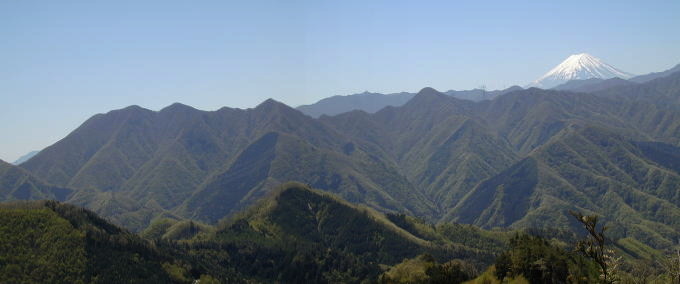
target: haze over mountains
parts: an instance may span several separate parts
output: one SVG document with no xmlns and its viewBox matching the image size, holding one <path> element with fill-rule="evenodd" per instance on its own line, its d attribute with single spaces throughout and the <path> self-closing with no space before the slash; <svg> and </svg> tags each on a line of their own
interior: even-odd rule
<svg viewBox="0 0 680 284">
<path fill-rule="evenodd" d="M 424 261 L 428 267 L 447 267 L 467 279 L 493 263 L 495 256 L 507 249 L 511 234 L 527 231 L 566 243 L 573 242 L 580 226 L 568 212 L 574 211 L 601 216 L 613 248 L 628 259 L 649 261 L 677 245 L 680 231 L 680 72 L 671 70 L 630 78 L 591 78 L 570 80 L 551 89 L 513 87 L 503 90 L 440 91 L 427 87 L 416 93 L 381 94 L 371 93 L 333 97 L 295 109 L 270 98 L 252 109 L 223 108 L 205 112 L 177 102 L 156 112 L 135 105 L 91 117 L 66 137 L 15 166 L 0 160 L 0 201 L 49 200 L 61 201 L 0 204 L 0 235 L 7 240 L 0 257 L 20 266 L 12 271 L 0 269 L 0 276 L 26 275 L 36 282 L 49 282 L 60 271 L 68 271 L 68 280 L 123 282 L 133 279 L 158 279 L 162 282 L 185 283 L 216 278 L 229 282 L 270 282 L 274 281 L 351 282 L 390 276 L 400 278 L 398 270 Z M 34 265 L 53 272 L 33 275 L 14 271 Z M 37 250 L 22 239 L 38 239 L 42 248 L 57 243 L 52 250 Z M 68 258 L 68 266 L 54 266 L 58 257 Z M 430 269 L 427 277 L 439 277 Z"/>
<path fill-rule="evenodd" d="M 365 93 L 342 96 L 334 96 L 323 99 L 313 104 L 298 106 L 296 109 L 310 116 L 317 118 L 323 115 L 333 116 L 354 110 L 361 110 L 370 113 L 374 113 L 388 106 L 402 106 L 417 94 L 405 92 L 392 94 L 386 94 L 363 92 Z M 488 91 L 484 89 L 462 90 L 463 91 L 450 90 L 443 93 L 461 99 L 474 101 L 489 100 L 506 93 L 523 89 L 518 86 L 513 86 L 502 90 L 498 90 Z"/>
<path fill-rule="evenodd" d="M 94 116 L 65 138 L 42 151 L 19 168 L 7 164 L 3 182 L 10 185 L 3 196 L 4 200 L 53 198 L 89 208 L 133 230 L 142 230 L 158 217 L 185 218 L 212 223 L 241 210 L 262 197 L 282 182 L 294 180 L 337 194 L 352 203 L 363 204 L 384 212 L 401 212 L 431 221 L 452 221 L 474 224 L 485 228 L 502 227 L 515 228 L 554 225 L 573 226 L 566 212 L 571 209 L 601 214 L 610 224 L 623 224 L 635 230 L 615 232 L 617 238 L 632 237 L 656 248 L 668 247 L 678 237 L 680 214 L 680 174 L 674 158 L 679 152 L 680 134 L 680 72 L 645 83 L 616 86 L 588 93 L 536 89 L 510 91 L 490 100 L 473 101 L 460 99 L 426 87 L 401 106 L 390 106 L 373 113 L 356 111 L 315 119 L 274 100 L 267 100 L 255 108 L 246 110 L 226 108 L 204 112 L 181 104 L 174 104 L 156 112 L 134 106 Z"/>
<path fill-rule="evenodd" d="M 602 90 L 616 86 L 647 82 L 657 78 L 665 77 L 680 70 L 680 64 L 668 70 L 632 77 L 632 74 L 621 71 L 603 62 L 599 59 L 586 53 L 572 55 L 540 78 L 526 86 L 527 88 L 534 87 L 545 89 L 567 90 L 579 92 L 588 92 Z M 387 106 L 402 106 L 416 94 L 405 92 L 390 94 L 386 94 L 363 92 L 365 93 L 342 96 L 334 96 L 323 99 L 313 104 L 298 106 L 297 109 L 315 118 L 324 115 L 332 116 L 354 110 L 361 110 L 369 113 L 373 113 Z M 457 98 L 474 101 L 490 100 L 500 95 L 513 91 L 522 90 L 520 86 L 514 86 L 501 90 L 487 91 L 483 89 L 464 90 L 460 91 L 450 90 L 443 93 Z"/>
<path fill-rule="evenodd" d="M 18 165 L 28 160 L 37 154 L 40 151 L 32 151 L 22 156 L 18 159 L 11 164 Z"/>
</svg>

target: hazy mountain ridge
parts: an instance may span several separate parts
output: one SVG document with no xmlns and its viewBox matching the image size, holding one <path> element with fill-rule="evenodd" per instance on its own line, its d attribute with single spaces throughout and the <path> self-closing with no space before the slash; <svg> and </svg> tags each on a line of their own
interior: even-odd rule
<svg viewBox="0 0 680 284">
<path fill-rule="evenodd" d="M 284 181 L 295 179 L 336 192 L 350 200 L 369 203 L 387 210 L 397 210 L 422 215 L 431 215 L 427 200 L 411 188 L 389 161 L 375 151 L 364 152 L 376 147 L 359 142 L 353 142 L 331 128 L 283 104 L 269 100 L 253 109 L 245 110 L 223 108 L 214 112 L 205 112 L 177 104 L 156 112 L 133 107 L 94 117 L 61 141 L 46 149 L 22 166 L 54 183 L 81 189 L 71 197 L 74 202 L 109 216 L 128 212 L 109 212 L 113 207 L 99 201 L 103 198 L 109 200 L 126 200 L 130 203 L 121 207 L 139 211 L 142 228 L 154 215 L 170 213 L 207 220 L 214 222 L 234 210 L 252 202 L 273 186 Z M 213 212 L 199 205 L 211 201 L 203 199 L 209 191 L 224 192 L 218 184 L 233 187 L 228 199 L 231 205 Z M 299 164 L 309 163 L 319 166 L 302 168 L 284 159 L 286 153 L 297 149 L 301 151 L 287 159 L 298 159 Z M 82 141 L 88 139 L 99 140 L 84 147 L 73 147 L 72 141 Z M 258 159 L 262 151 L 273 151 L 268 158 Z M 264 142 L 268 137 L 275 137 L 273 142 Z M 298 172 L 287 170 L 297 168 Z"/>
<path fill-rule="evenodd" d="M 558 90 L 564 90 L 578 92 L 584 92 L 588 93 L 593 92 L 604 90 L 615 87 L 622 86 L 627 86 L 634 85 L 634 82 L 616 77 L 617 78 L 605 79 L 594 78 L 582 80 L 572 80 L 565 83 L 557 86 L 551 89 Z"/>
<path fill-rule="evenodd" d="M 680 125 L 678 105 L 680 75 L 672 75 L 642 84 L 619 86 L 591 93 L 577 93 L 533 88 L 513 91 L 494 99 L 476 102 L 454 98 L 430 88 L 423 89 L 403 106 L 385 108 L 373 114 L 357 111 L 314 119 L 277 101 L 267 100 L 254 109 L 245 110 L 225 108 L 211 112 L 200 111 L 177 103 L 158 112 L 131 107 L 93 117 L 61 141 L 47 148 L 22 166 L 38 178 L 75 191 L 66 198 L 68 202 L 85 206 L 135 230 L 144 229 L 155 217 L 191 218 L 213 223 L 248 206 L 285 180 L 297 180 L 334 193 L 353 203 L 364 204 L 385 212 L 405 212 L 431 221 L 456 220 L 487 226 L 536 226 L 543 220 L 565 220 L 567 211 L 554 212 L 537 205 L 509 214 L 504 213 L 505 200 L 495 201 L 499 187 L 491 181 L 503 181 L 511 168 L 536 175 L 536 185 L 526 185 L 513 203 L 524 204 L 533 199 L 565 210 L 572 207 L 558 206 L 562 193 L 543 193 L 544 184 L 555 182 L 564 194 L 580 194 L 558 168 L 561 162 L 565 167 L 572 163 L 544 150 L 574 136 L 569 134 L 574 125 L 588 129 L 598 127 L 634 143 L 661 142 L 666 144 L 649 144 L 645 151 L 654 153 L 678 144 Z M 658 193 L 667 189 L 655 177 L 633 183 L 628 174 L 608 176 L 609 183 L 621 185 L 637 203 L 616 199 L 623 193 L 609 188 L 612 203 L 635 207 L 632 220 L 677 230 L 677 224 L 665 222 L 669 218 L 641 204 L 651 204 L 667 198 L 673 205 L 663 204 L 667 214 L 675 215 L 677 205 L 671 195 Z M 581 167 L 593 166 L 600 162 L 627 157 L 647 160 L 641 165 L 655 175 L 672 170 L 673 164 L 650 161 L 638 152 L 620 152 L 621 157 L 601 155 L 602 161 L 589 161 Z M 650 226 L 643 226 L 638 233 L 627 233 L 659 247 L 666 246 L 672 234 L 647 235 Z M 619 210 L 594 206 L 591 200 L 578 206 L 598 214 L 621 214 Z M 470 204 L 486 204 L 474 212 L 465 209 L 466 200 L 478 200 Z M 607 149 L 593 143 L 589 150 L 599 154 Z M 660 175 L 670 182 L 675 175 Z M 547 159 L 558 163 L 548 167 Z M 607 162 L 607 168 L 617 163 Z"/>
<path fill-rule="evenodd" d="M 4 201 L 11 200 L 34 200 L 47 199 L 64 201 L 72 192 L 72 189 L 51 185 L 35 177 L 30 173 L 23 169 L 0 160 L 0 199 Z"/>
<path fill-rule="evenodd" d="M 636 76 L 632 78 L 628 80 L 634 82 L 639 83 L 643 83 L 648 82 L 655 79 L 666 77 L 673 74 L 673 73 L 680 72 L 680 64 L 678 64 L 674 66 L 674 67 L 664 71 L 658 72 L 654 72 L 647 74 Z"/>
<path fill-rule="evenodd" d="M 417 94 L 405 92 L 390 94 L 385 94 L 364 92 L 364 93 L 342 96 L 335 96 L 323 99 L 313 104 L 298 106 L 296 109 L 306 114 L 316 118 L 320 117 L 324 115 L 333 116 L 340 114 L 357 110 L 363 111 L 369 113 L 374 113 L 386 107 L 398 107 L 403 105 L 413 98 Z M 476 101 L 489 100 L 509 92 L 523 89 L 518 86 L 513 86 L 502 90 L 487 91 L 483 89 L 463 90 L 461 91 L 451 90 L 444 92 L 444 94 L 461 99 Z"/>
<path fill-rule="evenodd" d="M 398 106 L 402 105 L 412 98 L 415 94 L 406 92 L 389 94 L 373 93 L 367 92 L 344 96 L 334 96 L 322 99 L 313 104 L 298 106 L 297 109 L 306 114 L 316 118 L 322 115 L 335 115 L 354 110 L 361 110 L 372 113 L 377 111 L 387 106 Z"/>
<path fill-rule="evenodd" d="M 32 151 L 22 156 L 13 162 L 12 164 L 17 165 L 19 165 L 24 162 L 28 160 L 40 152 L 36 150 L 37 151 Z"/>
</svg>

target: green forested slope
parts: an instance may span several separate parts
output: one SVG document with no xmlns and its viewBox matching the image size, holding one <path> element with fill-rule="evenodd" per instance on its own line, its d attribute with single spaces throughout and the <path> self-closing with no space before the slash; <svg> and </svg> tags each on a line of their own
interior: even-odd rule
<svg viewBox="0 0 680 284">
<path fill-rule="evenodd" d="M 146 283 L 151 282 L 162 283 L 187 283 L 190 279 L 181 279 L 171 274 L 178 269 L 175 260 L 166 253 L 139 237 L 109 223 L 90 212 L 73 206 L 50 201 L 37 201 L 35 202 L 0 204 L 0 282 L 5 283 Z"/>
<path fill-rule="evenodd" d="M 437 260 L 444 262 L 455 258 L 464 260 L 474 266 L 484 267 L 492 262 L 495 253 L 503 250 L 509 234 L 487 232 L 470 226 L 446 225 L 433 226 L 403 215 L 384 215 L 369 208 L 353 205 L 330 194 L 311 189 L 300 183 L 286 183 L 257 204 L 218 225 L 214 233 L 198 236 L 191 242 L 191 254 L 199 258 L 211 257 L 212 262 L 234 264 L 243 277 L 251 277 L 265 282 L 277 279 L 295 282 L 311 282 L 318 283 L 335 282 L 350 283 L 376 279 L 383 270 L 408 258 L 424 253 L 434 255 Z M 226 250 L 227 254 L 211 256 L 211 249 L 218 247 Z"/>
<path fill-rule="evenodd" d="M 581 275 L 592 280 L 597 276 L 593 262 L 568 249 L 580 237 L 567 231 L 551 229 L 530 231 L 530 235 L 517 231 L 489 231 L 470 225 L 443 223 L 435 225 L 404 214 L 383 214 L 364 206 L 353 205 L 334 195 L 313 189 L 299 183 L 287 183 L 278 187 L 255 205 L 213 226 L 186 220 L 158 219 L 142 233 L 143 239 L 102 219 L 90 211 L 52 201 L 40 201 L 0 204 L 0 278 L 2 283 L 195 283 L 196 279 L 203 283 L 363 283 L 370 282 L 391 283 L 458 283 L 475 277 L 491 265 L 508 264 L 502 271 L 514 277 L 525 277 L 540 284 L 546 279 L 563 279 L 568 275 Z M 615 252 L 626 257 L 626 265 L 656 258 L 660 253 L 630 238 L 616 241 Z"/>
<path fill-rule="evenodd" d="M 281 186 L 257 204 L 216 226 L 211 226 L 190 221 L 159 219 L 142 234 L 143 239 L 102 219 L 93 213 L 74 206 L 51 201 L 8 203 L 0 204 L 0 282 L 5 283 L 188 283 L 196 279 L 216 279 L 224 283 L 268 283 L 272 282 L 357 283 L 364 281 L 375 281 L 382 272 L 406 259 L 428 252 L 441 262 L 457 259 L 478 270 L 492 263 L 495 254 L 505 249 L 508 233 L 484 231 L 471 226 L 459 225 L 432 225 L 406 215 L 384 215 L 370 208 L 353 205 L 334 195 L 311 189 L 301 183 L 288 183 Z"/>
<path fill-rule="evenodd" d="M 568 209 L 595 213 L 604 217 L 604 221 L 613 228 L 610 234 L 616 239 L 631 236 L 653 247 L 664 248 L 671 246 L 680 235 L 680 205 L 678 198 L 680 183 L 680 173 L 675 169 L 664 167 L 670 160 L 660 160 L 663 156 L 656 152 L 663 145 L 665 150 L 677 152 L 678 148 L 668 145 L 635 143 L 620 135 L 598 127 L 584 127 L 575 125 L 562 136 L 531 153 L 528 158 L 476 187 L 455 209 L 451 219 L 486 227 L 535 227 L 554 226 L 566 228 L 574 225 L 568 215 Z"/>
<path fill-rule="evenodd" d="M 268 100 L 254 109 L 244 110 L 224 108 L 213 112 L 203 112 L 178 104 L 153 112 L 136 107 L 130 107 L 94 117 L 61 141 L 49 147 L 22 166 L 37 176 L 54 183 L 76 189 L 68 201 L 91 209 L 135 230 L 141 230 L 154 218 L 163 214 L 178 215 L 213 222 L 252 203 L 277 184 L 289 180 L 299 180 L 336 193 L 352 201 L 365 203 L 389 211 L 400 211 L 423 216 L 432 216 L 433 208 L 427 198 L 399 173 L 393 162 L 370 143 L 350 139 L 328 126 L 278 102 Z M 79 145 L 91 139 L 87 147 Z"/>
<path fill-rule="evenodd" d="M 44 199 L 63 200 L 67 199 L 72 192 L 70 189 L 51 185 L 35 177 L 27 171 L 0 160 L 0 200 L 31 200 Z"/>
<path fill-rule="evenodd" d="M 271 99 L 252 109 L 245 110 L 225 108 L 207 113 L 178 103 L 156 112 L 133 106 L 93 117 L 64 139 L 46 149 L 17 169 L 3 165 L 5 175 L 0 178 L 2 199 L 47 198 L 60 199 L 89 208 L 135 231 L 141 231 L 158 218 L 191 219 L 212 224 L 253 204 L 283 181 L 296 180 L 338 195 L 350 202 L 365 205 L 383 212 L 409 214 L 432 222 L 456 220 L 488 227 L 530 227 L 551 224 L 570 225 L 563 209 L 575 208 L 601 215 L 609 222 L 626 225 L 629 229 L 617 232 L 617 236 L 634 238 L 654 247 L 667 247 L 675 237 L 678 201 L 676 153 L 680 140 L 680 73 L 639 84 L 615 87 L 591 93 L 580 93 L 535 89 L 513 91 L 491 100 L 476 102 L 456 99 L 426 87 L 403 106 L 386 108 L 373 114 L 358 111 L 331 117 L 312 118 Z M 59 192 L 37 185 L 41 179 L 64 190 Z"/>
</svg>

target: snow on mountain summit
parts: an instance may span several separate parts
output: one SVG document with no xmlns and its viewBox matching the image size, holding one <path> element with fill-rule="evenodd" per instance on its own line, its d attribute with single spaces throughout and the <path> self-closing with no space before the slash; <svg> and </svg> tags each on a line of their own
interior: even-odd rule
<svg viewBox="0 0 680 284">
<path fill-rule="evenodd" d="M 582 53 L 572 55 L 540 78 L 528 85 L 528 87 L 537 87 L 547 89 L 551 88 L 571 80 L 579 79 L 580 80 L 593 78 L 606 79 L 617 77 L 627 79 L 634 75 L 623 71 L 622 71 L 604 62 L 598 58 L 586 53 Z"/>
</svg>

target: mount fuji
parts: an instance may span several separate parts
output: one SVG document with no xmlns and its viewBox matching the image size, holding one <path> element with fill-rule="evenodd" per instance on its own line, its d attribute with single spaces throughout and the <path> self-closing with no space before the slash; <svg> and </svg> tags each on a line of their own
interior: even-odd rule
<svg viewBox="0 0 680 284">
<path fill-rule="evenodd" d="M 604 62 L 598 58 L 586 53 L 572 55 L 540 78 L 531 83 L 526 87 L 536 87 L 546 89 L 554 87 L 572 80 L 581 80 L 594 78 L 603 79 L 607 79 L 617 77 L 623 79 L 628 79 L 635 75 L 620 70 Z"/>
</svg>

